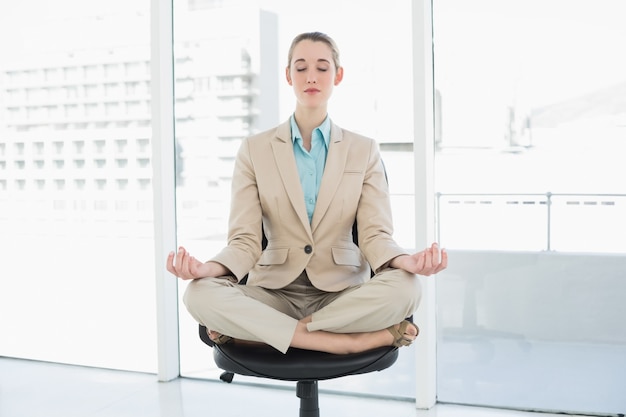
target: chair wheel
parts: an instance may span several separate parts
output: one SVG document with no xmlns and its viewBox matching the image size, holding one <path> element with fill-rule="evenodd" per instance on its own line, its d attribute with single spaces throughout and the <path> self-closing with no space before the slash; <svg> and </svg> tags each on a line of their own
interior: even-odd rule
<svg viewBox="0 0 626 417">
<path fill-rule="evenodd" d="M 231 383 L 234 377 L 234 373 L 230 372 L 224 372 L 220 375 L 220 379 L 225 382 L 227 383 Z"/>
</svg>

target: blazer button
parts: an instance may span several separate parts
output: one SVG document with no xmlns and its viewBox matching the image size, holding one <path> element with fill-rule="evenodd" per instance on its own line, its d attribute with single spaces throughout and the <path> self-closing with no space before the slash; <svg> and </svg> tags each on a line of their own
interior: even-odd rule
<svg viewBox="0 0 626 417">
<path fill-rule="evenodd" d="M 313 249 L 311 245 L 306 245 L 304 248 L 305 253 L 308 254 L 312 253 Z"/>
</svg>

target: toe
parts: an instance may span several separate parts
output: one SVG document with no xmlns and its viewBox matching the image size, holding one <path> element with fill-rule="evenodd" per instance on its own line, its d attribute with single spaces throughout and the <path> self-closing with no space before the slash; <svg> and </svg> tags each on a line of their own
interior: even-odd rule
<svg viewBox="0 0 626 417">
<path fill-rule="evenodd" d="M 419 333 L 419 331 L 418 326 L 411 322 L 408 322 L 408 324 L 404 330 L 404 331 L 403 335 L 408 339 L 412 341 L 415 340 Z"/>
</svg>

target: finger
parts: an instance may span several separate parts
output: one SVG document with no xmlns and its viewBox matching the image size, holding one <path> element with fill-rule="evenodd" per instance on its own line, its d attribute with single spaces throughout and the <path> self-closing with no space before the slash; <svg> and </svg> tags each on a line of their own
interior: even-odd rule
<svg viewBox="0 0 626 417">
<path fill-rule="evenodd" d="M 175 266 L 176 270 L 180 271 L 183 264 L 183 259 L 185 254 L 185 250 L 183 247 L 179 247 L 175 257 Z"/>
<path fill-rule="evenodd" d="M 442 248 L 441 253 L 441 261 L 437 267 L 435 273 L 437 273 L 447 268 L 448 262 L 448 255 L 446 250 Z"/>
<path fill-rule="evenodd" d="M 174 251 L 171 251 L 168 255 L 166 261 L 166 267 L 167 271 L 168 271 L 174 275 L 177 276 L 177 273 L 174 267 L 174 262 L 173 264 L 175 254 Z"/>
<path fill-rule="evenodd" d="M 432 256 L 432 260 L 433 266 L 437 266 L 440 264 L 441 256 L 439 246 L 436 242 L 431 245 Z"/>
<path fill-rule="evenodd" d="M 188 261 L 188 268 L 189 272 L 192 277 L 196 277 L 198 274 L 198 267 L 199 261 L 194 257 L 190 255 L 189 254 Z"/>
<path fill-rule="evenodd" d="M 183 247 L 179 247 L 177 254 L 176 252 L 175 268 L 177 272 L 179 277 L 185 279 L 189 278 L 188 263 L 188 253 Z"/>
<path fill-rule="evenodd" d="M 185 278 L 186 279 L 191 277 L 190 269 L 189 267 L 190 259 L 191 255 L 183 248 L 182 248 L 181 263 L 178 269 L 181 273 L 181 277 Z"/>
<path fill-rule="evenodd" d="M 416 270 L 419 273 L 424 270 L 426 263 L 426 253 L 427 252 L 423 251 L 418 254 L 417 253 Z"/>
<path fill-rule="evenodd" d="M 442 268 L 440 269 L 444 269 L 447 268 L 448 262 L 448 254 L 447 250 L 443 249 L 442 250 L 442 259 L 441 264 L 440 264 Z"/>
<path fill-rule="evenodd" d="M 424 253 L 424 272 L 428 272 L 432 271 L 433 267 L 433 254 L 431 249 L 427 249 Z"/>
</svg>

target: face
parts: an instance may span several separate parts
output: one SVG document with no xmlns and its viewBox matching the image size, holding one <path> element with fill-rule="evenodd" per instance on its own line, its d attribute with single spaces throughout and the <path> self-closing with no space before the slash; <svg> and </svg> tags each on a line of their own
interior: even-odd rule
<svg viewBox="0 0 626 417">
<path fill-rule="evenodd" d="M 303 40 L 296 45 L 293 51 L 293 56 L 290 65 L 286 70 L 287 81 L 294 89 L 298 105 L 308 108 L 325 107 L 332 93 L 334 87 L 341 82 L 343 75 L 343 67 L 335 68 L 331 49 L 326 43 L 319 41 Z"/>
</svg>

